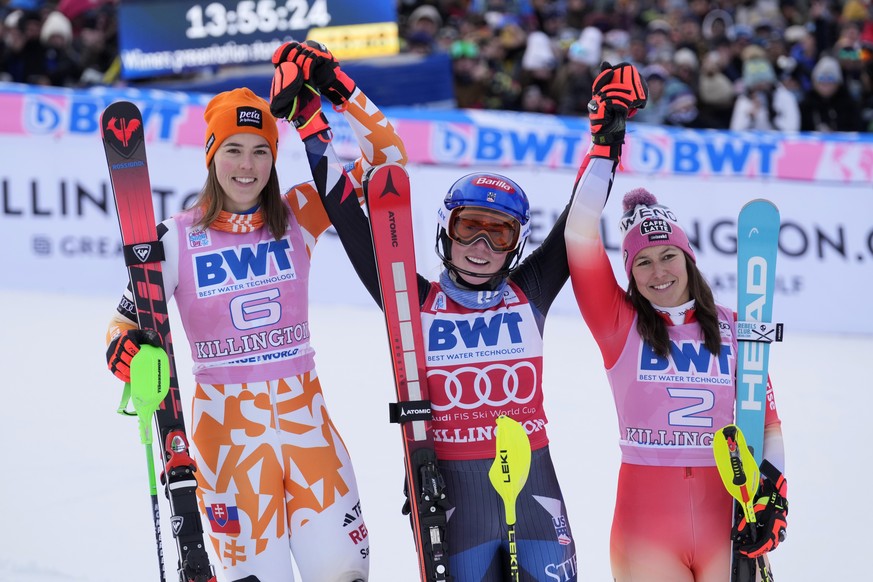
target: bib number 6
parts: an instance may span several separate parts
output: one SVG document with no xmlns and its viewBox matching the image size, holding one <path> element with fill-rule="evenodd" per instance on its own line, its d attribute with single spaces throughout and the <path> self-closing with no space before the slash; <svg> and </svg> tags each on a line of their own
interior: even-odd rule
<svg viewBox="0 0 873 582">
<path fill-rule="evenodd" d="M 275 324 L 281 319 L 281 304 L 277 301 L 281 293 L 276 288 L 234 297 L 229 304 L 233 325 L 240 330 L 246 330 Z"/>
</svg>

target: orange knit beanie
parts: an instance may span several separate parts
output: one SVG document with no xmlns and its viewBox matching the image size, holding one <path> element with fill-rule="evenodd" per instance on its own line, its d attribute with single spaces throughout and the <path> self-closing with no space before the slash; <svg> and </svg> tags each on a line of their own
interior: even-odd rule
<svg viewBox="0 0 873 582">
<path fill-rule="evenodd" d="M 278 130 L 276 122 L 269 110 L 269 106 L 265 100 L 259 97 L 247 88 L 240 88 L 217 94 L 208 104 L 204 112 L 204 118 L 207 124 L 205 140 L 206 165 L 208 169 L 215 152 L 224 140 L 237 133 L 249 133 L 263 136 L 271 148 L 274 164 L 276 160 L 278 140 Z"/>
</svg>

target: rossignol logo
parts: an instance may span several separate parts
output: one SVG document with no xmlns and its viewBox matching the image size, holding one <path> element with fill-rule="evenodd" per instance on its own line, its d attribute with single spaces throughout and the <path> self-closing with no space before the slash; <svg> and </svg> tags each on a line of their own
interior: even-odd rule
<svg viewBox="0 0 873 582">
<path fill-rule="evenodd" d="M 506 181 L 490 177 L 478 177 L 473 182 L 474 185 L 479 186 L 486 186 L 500 189 L 511 194 L 515 192 L 514 188 Z"/>
<path fill-rule="evenodd" d="M 253 127 L 259 129 L 263 129 L 262 113 L 259 109 L 252 107 L 242 106 L 237 108 L 237 127 Z"/>
<path fill-rule="evenodd" d="M 182 528 L 184 522 L 184 518 L 180 516 L 171 516 L 171 525 L 174 535 L 178 535 Z"/>
<path fill-rule="evenodd" d="M 111 117 L 105 129 L 125 148 L 129 147 L 130 140 L 134 133 L 142 125 L 138 119 L 130 119 Z"/>
<path fill-rule="evenodd" d="M 147 262 L 149 256 L 151 252 L 151 245 L 145 244 L 140 244 L 132 246 L 132 250 L 136 257 L 142 262 Z"/>
<path fill-rule="evenodd" d="M 102 134 L 105 144 L 124 158 L 130 158 L 143 141 L 142 122 L 138 109 L 134 104 L 127 102 L 121 102 L 111 105 L 104 114 L 102 121 Z"/>
</svg>

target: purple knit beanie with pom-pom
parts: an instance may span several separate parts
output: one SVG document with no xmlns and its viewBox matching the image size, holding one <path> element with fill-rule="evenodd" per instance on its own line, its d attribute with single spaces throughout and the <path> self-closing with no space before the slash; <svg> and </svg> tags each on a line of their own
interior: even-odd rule
<svg viewBox="0 0 873 582">
<path fill-rule="evenodd" d="M 667 207 L 659 204 L 655 196 L 642 187 L 627 192 L 623 200 L 623 214 L 619 227 L 623 237 L 622 244 L 623 261 L 628 278 L 630 279 L 633 260 L 640 251 L 648 247 L 660 245 L 672 245 L 681 249 L 696 263 L 696 258 L 686 234 L 679 224 L 676 215 Z"/>
</svg>

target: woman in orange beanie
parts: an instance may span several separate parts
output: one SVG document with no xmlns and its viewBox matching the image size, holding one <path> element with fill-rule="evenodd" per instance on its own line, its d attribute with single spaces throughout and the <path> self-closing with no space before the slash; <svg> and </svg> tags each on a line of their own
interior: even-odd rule
<svg viewBox="0 0 873 582">
<path fill-rule="evenodd" d="M 314 187 L 307 182 L 281 194 L 276 171 L 278 129 L 267 103 L 248 89 L 241 88 L 216 95 L 205 108 L 207 180 L 194 205 L 157 226 L 167 257 L 162 263 L 166 296 L 174 296 L 191 349 L 196 383 L 190 424 L 200 487 L 198 491 L 208 533 L 224 569 L 224 579 L 239 582 L 293 581 L 292 556 L 304 581 L 351 582 L 368 580 L 369 541 L 352 464 L 347 450 L 328 413 L 315 367 L 308 318 L 308 283 L 313 245 L 330 224 Z M 107 358 L 111 371 L 122 380 L 130 381 L 130 361 L 142 343 L 159 344 L 155 333 L 137 329 L 135 308 L 128 289 L 109 325 Z M 369 103 L 354 106 L 368 132 L 366 150 L 374 159 L 366 162 L 405 161 L 405 151 L 379 110 Z"/>
</svg>

